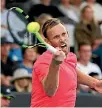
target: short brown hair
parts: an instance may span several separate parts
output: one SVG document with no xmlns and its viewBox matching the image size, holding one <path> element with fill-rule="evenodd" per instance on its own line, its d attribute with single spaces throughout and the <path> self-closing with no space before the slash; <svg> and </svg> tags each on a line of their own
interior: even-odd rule
<svg viewBox="0 0 102 108">
<path fill-rule="evenodd" d="M 80 42 L 78 45 L 78 52 L 82 46 L 87 46 L 85 45 L 91 46 L 91 43 L 88 41 L 82 41 L 84 42 Z"/>
<path fill-rule="evenodd" d="M 47 38 L 47 31 L 48 29 L 53 27 L 61 23 L 63 25 L 65 24 L 58 19 L 56 18 L 52 18 L 48 20 L 43 24 L 42 31 L 42 32 L 45 38 Z"/>
</svg>

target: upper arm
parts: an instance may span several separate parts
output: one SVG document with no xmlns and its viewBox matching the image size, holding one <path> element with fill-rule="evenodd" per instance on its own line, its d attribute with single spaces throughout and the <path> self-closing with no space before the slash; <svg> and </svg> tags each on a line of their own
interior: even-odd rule
<svg viewBox="0 0 102 108">
<path fill-rule="evenodd" d="M 46 63 L 42 64 L 44 63 L 39 64 L 36 68 L 35 66 L 35 73 L 37 76 L 39 80 L 39 81 L 43 82 L 43 79 L 47 76 L 49 69 L 49 65 Z"/>
</svg>

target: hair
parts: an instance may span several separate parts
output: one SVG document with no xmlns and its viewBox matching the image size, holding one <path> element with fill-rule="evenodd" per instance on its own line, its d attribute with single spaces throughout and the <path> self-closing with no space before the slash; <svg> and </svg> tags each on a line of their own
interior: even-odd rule
<svg viewBox="0 0 102 108">
<path fill-rule="evenodd" d="M 91 6 L 88 5 L 84 6 L 81 10 L 81 21 L 85 22 L 83 18 L 83 14 L 86 10 L 88 8 L 92 9 Z M 98 24 L 97 20 L 95 18 L 93 14 L 93 19 L 92 20 L 95 24 L 96 26 Z"/>
<path fill-rule="evenodd" d="M 48 20 L 43 24 L 42 31 L 42 32 L 45 38 L 47 38 L 47 31 L 48 29 L 53 27 L 59 24 L 60 24 L 64 25 L 65 24 L 58 19 L 56 18 L 52 18 Z"/>
<path fill-rule="evenodd" d="M 42 29 L 42 27 L 44 23 L 48 20 L 52 18 L 52 16 L 48 14 L 43 13 L 43 14 L 40 15 L 36 20 L 40 25 L 41 28 L 40 27 L 40 32 L 43 32 L 41 31 Z"/>
<path fill-rule="evenodd" d="M 97 75 L 99 75 L 99 74 L 95 72 L 91 72 L 89 75 L 93 77 Z"/>
<path fill-rule="evenodd" d="M 23 58 L 25 53 L 27 49 L 27 48 L 22 47 L 22 52 Z"/>
<path fill-rule="evenodd" d="M 88 45 L 91 46 L 91 43 L 87 41 L 82 41 L 84 42 L 80 42 L 78 45 L 78 49 L 79 51 L 81 47 L 84 46 Z"/>
<path fill-rule="evenodd" d="M 88 5 L 87 5 L 83 7 L 81 11 L 82 15 L 84 13 L 87 8 L 92 8 Z"/>
</svg>

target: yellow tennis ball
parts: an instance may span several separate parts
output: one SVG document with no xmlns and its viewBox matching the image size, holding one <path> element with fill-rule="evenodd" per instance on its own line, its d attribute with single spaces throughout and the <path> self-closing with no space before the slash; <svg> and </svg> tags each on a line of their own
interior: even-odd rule
<svg viewBox="0 0 102 108">
<path fill-rule="evenodd" d="M 35 22 L 32 22 L 27 25 L 27 30 L 32 33 L 37 32 L 40 30 L 40 26 L 39 23 Z"/>
</svg>

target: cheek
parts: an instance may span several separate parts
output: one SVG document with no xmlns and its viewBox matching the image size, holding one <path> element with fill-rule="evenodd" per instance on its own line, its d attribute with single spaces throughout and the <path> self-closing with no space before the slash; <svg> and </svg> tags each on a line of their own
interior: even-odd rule
<svg viewBox="0 0 102 108">
<path fill-rule="evenodd" d="M 57 40 L 53 41 L 51 41 L 51 45 L 54 47 L 58 47 L 59 45 L 59 41 Z"/>
</svg>

